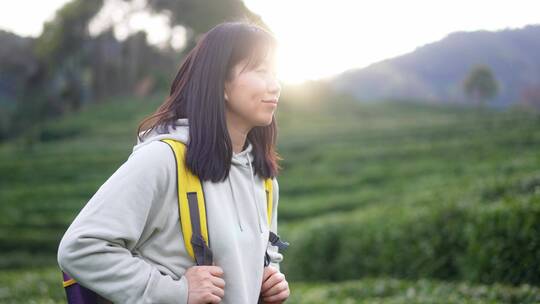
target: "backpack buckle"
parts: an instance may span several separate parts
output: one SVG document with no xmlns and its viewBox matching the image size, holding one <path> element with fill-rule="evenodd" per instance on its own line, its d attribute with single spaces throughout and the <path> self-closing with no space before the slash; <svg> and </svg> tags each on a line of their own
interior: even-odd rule
<svg viewBox="0 0 540 304">
<path fill-rule="evenodd" d="M 289 245 L 289 243 L 284 241 L 281 241 L 279 235 L 275 234 L 274 232 L 270 231 L 269 234 L 269 240 L 273 246 L 277 246 L 280 250 L 282 249 L 286 249 Z"/>
</svg>

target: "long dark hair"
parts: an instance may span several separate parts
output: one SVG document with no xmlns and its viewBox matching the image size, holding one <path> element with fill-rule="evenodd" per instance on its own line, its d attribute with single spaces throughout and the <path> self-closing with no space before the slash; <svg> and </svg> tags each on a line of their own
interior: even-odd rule
<svg viewBox="0 0 540 304">
<path fill-rule="evenodd" d="M 170 94 L 154 113 L 142 120 L 136 133 L 140 140 L 141 130 L 150 131 L 155 128 L 175 127 L 175 121 L 180 118 L 187 118 L 189 123 L 189 143 L 186 155 L 186 166 L 202 180 L 209 180 L 216 182 L 225 180 L 229 174 L 233 152 L 232 143 L 226 124 L 224 90 L 225 81 L 230 79 L 233 67 L 243 59 L 248 58 L 247 67 L 258 66 L 270 51 L 274 51 L 277 43 L 272 33 L 255 24 L 245 21 L 223 22 L 205 33 L 184 59 L 171 86 Z M 252 144 L 254 157 L 253 164 L 255 174 L 265 178 L 270 178 L 278 175 L 280 157 L 275 150 L 277 138 L 277 125 L 274 117 L 268 126 L 252 128 L 246 139 Z"/>
</svg>

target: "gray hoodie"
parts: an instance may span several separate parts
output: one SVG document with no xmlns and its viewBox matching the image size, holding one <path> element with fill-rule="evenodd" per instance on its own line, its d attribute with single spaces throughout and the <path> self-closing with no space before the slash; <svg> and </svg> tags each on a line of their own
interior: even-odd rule
<svg viewBox="0 0 540 304">
<path fill-rule="evenodd" d="M 175 130 L 171 127 L 161 135 L 155 130 L 145 135 L 142 142 L 138 141 L 129 157 L 97 191 L 77 215 L 65 233 L 59 245 L 57 258 L 60 268 L 83 285 L 115 303 L 188 303 L 188 281 L 184 274 L 186 270 L 196 264 L 186 251 L 179 221 L 176 172 L 176 165 L 172 149 L 159 139 L 173 139 L 189 143 L 188 119 L 177 119 Z M 222 303 L 247 304 L 257 303 L 261 289 L 264 266 L 264 256 L 267 249 L 273 266 L 278 268 L 283 256 L 268 241 L 270 229 L 277 234 L 278 182 L 273 178 L 273 214 L 270 228 L 267 223 L 266 197 L 262 178 L 253 175 L 252 160 L 252 146 L 249 142 L 247 149 L 239 153 L 233 153 L 231 170 L 226 181 L 215 183 L 208 181 L 203 182 L 206 203 L 210 246 L 214 256 L 214 264 L 224 270 L 223 278 L 226 282 Z"/>
</svg>

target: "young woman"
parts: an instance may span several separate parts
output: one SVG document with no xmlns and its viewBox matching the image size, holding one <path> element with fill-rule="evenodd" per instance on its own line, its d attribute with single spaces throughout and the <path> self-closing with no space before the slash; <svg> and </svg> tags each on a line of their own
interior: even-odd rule
<svg viewBox="0 0 540 304">
<path fill-rule="evenodd" d="M 143 120 L 138 130 L 138 139 L 129 158 L 98 190 L 73 221 L 59 244 L 58 262 L 62 270 L 87 288 L 115 303 L 228 303 L 233 304 L 282 303 L 290 294 L 286 278 L 278 269 L 283 257 L 269 241 L 270 230 L 277 234 L 278 183 L 276 179 L 279 157 L 275 150 L 277 131 L 274 117 L 281 89 L 275 75 L 275 38 L 264 29 L 246 22 L 227 22 L 218 25 L 206 33 L 184 60 L 171 86 L 170 95 L 154 114 Z M 197 266 L 185 248 L 179 216 L 176 163 L 174 152 L 162 139 L 172 139 L 186 144 L 186 167 L 200 179 L 204 193 L 210 247 L 213 254 L 213 265 Z M 271 225 L 267 221 L 268 213 L 264 181 L 271 177 L 273 202 Z M 269 263 L 264 263 L 266 251 L 269 258 Z"/>
</svg>

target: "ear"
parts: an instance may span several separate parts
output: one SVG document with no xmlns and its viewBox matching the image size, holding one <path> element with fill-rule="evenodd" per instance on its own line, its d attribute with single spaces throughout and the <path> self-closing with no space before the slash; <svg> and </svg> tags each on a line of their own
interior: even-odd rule
<svg viewBox="0 0 540 304">
<path fill-rule="evenodd" d="M 224 98 L 227 102 L 228 100 L 228 96 L 226 92 L 224 94 Z"/>
</svg>

